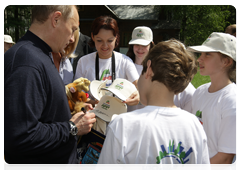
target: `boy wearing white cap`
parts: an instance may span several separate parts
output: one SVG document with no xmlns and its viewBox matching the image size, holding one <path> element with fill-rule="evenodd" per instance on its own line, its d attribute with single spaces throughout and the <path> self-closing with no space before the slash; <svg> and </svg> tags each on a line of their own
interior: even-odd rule
<svg viewBox="0 0 240 170">
<path fill-rule="evenodd" d="M 161 42 L 154 46 L 146 57 L 143 62 L 143 70 L 138 82 L 138 86 L 140 95 L 140 101 L 147 107 L 130 112 L 121 114 L 111 121 L 107 129 L 106 137 L 99 159 L 98 163 L 103 163 L 110 164 L 114 163 L 135 164 L 202 164 L 209 163 L 209 158 L 206 135 L 202 126 L 194 115 L 175 106 L 173 100 L 174 95 L 184 90 L 192 79 L 197 70 L 197 63 L 193 55 L 189 52 L 176 40 Z"/>
<path fill-rule="evenodd" d="M 9 35 L 4 35 L 4 53 L 9 49 L 11 48 L 14 43 L 15 45 L 15 42 L 13 42 L 12 37 Z"/>
<path fill-rule="evenodd" d="M 198 59 L 201 75 L 207 75 L 211 77 L 211 82 L 200 86 L 194 93 L 192 105 L 194 114 L 199 117 L 208 138 L 209 155 L 211 164 L 223 164 L 232 163 L 234 156 L 236 153 L 236 96 L 237 88 L 235 83 L 236 79 L 236 38 L 230 34 L 213 32 L 205 41 L 201 46 L 195 46 L 189 47 L 189 51 L 201 52 L 201 55 Z"/>
</svg>

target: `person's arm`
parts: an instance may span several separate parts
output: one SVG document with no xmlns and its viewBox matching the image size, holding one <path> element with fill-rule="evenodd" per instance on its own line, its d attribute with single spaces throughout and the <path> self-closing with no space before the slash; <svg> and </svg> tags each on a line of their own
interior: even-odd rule
<svg viewBox="0 0 240 170">
<path fill-rule="evenodd" d="M 125 66 L 126 64 L 125 70 L 126 68 L 126 73 L 127 79 L 133 83 L 136 87 L 138 90 L 138 81 L 139 75 L 137 70 L 134 64 L 130 58 L 128 56 L 125 61 Z M 137 105 L 139 103 L 140 99 L 139 93 L 140 92 L 136 91 L 123 103 L 125 103 L 130 106 Z"/>
<path fill-rule="evenodd" d="M 140 98 L 139 93 L 140 92 L 137 91 L 133 92 L 129 98 L 125 101 L 123 102 L 130 106 L 136 105 L 140 102 Z M 137 81 L 139 80 L 135 80 L 133 83 L 136 87 L 137 89 Z"/>
<path fill-rule="evenodd" d="M 54 113 L 47 115 L 48 114 L 45 109 L 48 104 L 49 100 L 45 90 L 48 87 L 45 87 L 43 82 L 42 77 L 38 70 L 31 67 L 19 67 L 12 73 L 11 77 L 8 78 L 5 83 L 9 85 L 4 87 L 5 96 L 4 125 L 4 142 L 5 144 L 4 149 L 9 153 L 14 152 L 29 155 L 39 154 L 43 154 L 49 152 L 58 148 L 64 143 L 68 143 L 70 139 L 69 130 L 69 125 L 68 120 L 61 122 L 51 122 L 51 120 L 54 115 L 55 114 L 63 119 L 68 118 L 67 113 L 63 111 L 60 113 Z"/>
<path fill-rule="evenodd" d="M 230 154 L 226 153 L 218 152 L 216 155 L 211 158 L 210 159 L 210 163 L 213 164 L 231 164 L 235 155 L 236 154 Z"/>
<path fill-rule="evenodd" d="M 138 86 L 137 83 L 138 85 L 138 80 L 134 80 L 136 81 L 132 82 L 136 87 L 138 90 Z"/>
</svg>

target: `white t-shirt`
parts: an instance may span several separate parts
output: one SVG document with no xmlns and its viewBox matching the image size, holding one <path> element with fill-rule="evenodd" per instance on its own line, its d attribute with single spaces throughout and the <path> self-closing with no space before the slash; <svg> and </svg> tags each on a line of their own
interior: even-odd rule
<svg viewBox="0 0 240 170">
<path fill-rule="evenodd" d="M 190 83 L 189 83 L 187 87 L 186 86 L 185 90 L 180 93 L 176 95 L 174 95 L 174 103 L 177 107 L 181 107 L 180 108 L 189 112 L 192 113 L 192 98 L 195 91 L 196 90 L 194 86 Z"/>
<path fill-rule="evenodd" d="M 165 164 L 169 163 L 176 164 L 186 163 L 187 164 L 196 164 L 194 163 L 202 164 L 209 163 L 209 160 L 206 136 L 202 126 L 194 115 L 179 108 L 172 108 L 152 106 L 148 106 L 133 112 L 124 113 L 116 117 L 109 125 L 107 129 L 106 137 L 99 159 L 98 163 L 103 164 L 123 163 L 126 164 L 157 164 L 155 163 Z"/>
<path fill-rule="evenodd" d="M 202 123 L 208 139 L 209 157 L 211 158 L 219 152 L 236 154 L 236 95 L 237 89 L 236 84 L 233 83 L 228 85 L 222 89 L 216 92 L 212 93 L 208 93 L 208 89 L 212 83 L 208 83 L 198 87 L 194 94 L 192 102 L 193 114 L 198 115 L 201 113 L 200 119 Z"/>
<path fill-rule="evenodd" d="M 143 68 L 143 66 L 141 65 L 139 65 L 135 63 L 134 64 L 138 72 L 139 77 L 140 76 L 142 72 Z"/>
<path fill-rule="evenodd" d="M 174 95 L 174 104 L 178 107 L 191 113 L 192 111 L 192 97 L 196 89 L 195 88 L 190 82 L 187 87 L 186 87 L 184 91 L 176 95 Z M 140 103 L 138 105 L 132 106 L 128 106 L 127 110 L 128 112 L 143 108 L 145 106 Z M 135 64 L 135 66 L 138 72 L 139 76 L 141 75 L 143 67 L 142 65 Z"/>
<path fill-rule="evenodd" d="M 115 57 L 115 78 L 123 78 L 128 80 L 131 82 L 133 82 L 139 78 L 138 74 L 133 62 L 132 61 L 129 57 L 123 54 L 114 51 Z M 94 52 L 80 58 L 76 69 L 75 79 L 82 77 L 86 78 L 91 81 L 96 80 L 95 70 L 95 66 L 96 52 Z M 106 59 L 100 59 L 99 57 L 99 78 L 100 80 L 104 80 L 108 79 L 109 80 L 106 86 L 110 86 L 112 82 L 112 58 Z"/>
</svg>

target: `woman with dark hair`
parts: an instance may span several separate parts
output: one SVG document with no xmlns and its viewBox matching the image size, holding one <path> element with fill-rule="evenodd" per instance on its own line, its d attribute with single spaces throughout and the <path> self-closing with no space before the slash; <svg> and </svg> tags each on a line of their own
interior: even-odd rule
<svg viewBox="0 0 240 170">
<path fill-rule="evenodd" d="M 128 80 L 137 86 L 137 81 L 139 77 L 138 73 L 134 64 L 131 59 L 127 56 L 113 50 L 118 46 L 119 42 L 119 31 L 118 26 L 116 20 L 108 16 L 100 16 L 94 20 L 91 29 L 91 39 L 89 43 L 90 47 L 95 47 L 97 51 L 84 56 L 79 60 L 77 66 L 75 75 L 75 79 L 82 77 L 86 78 L 91 81 L 96 80 L 103 81 L 107 80 L 106 86 L 110 86 L 115 78 L 123 78 Z M 134 105 L 138 104 L 139 100 L 139 95 L 137 91 L 134 93 L 125 101 L 128 105 Z M 93 100 L 89 103 L 96 104 Z"/>
</svg>

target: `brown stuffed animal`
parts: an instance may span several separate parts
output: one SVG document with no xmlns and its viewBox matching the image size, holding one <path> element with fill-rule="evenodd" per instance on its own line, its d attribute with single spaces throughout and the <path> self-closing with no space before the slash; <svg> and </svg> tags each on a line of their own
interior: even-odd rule
<svg viewBox="0 0 240 170">
<path fill-rule="evenodd" d="M 88 96 L 87 92 L 86 94 L 85 92 L 89 91 L 89 89 L 90 81 L 88 79 L 84 78 L 80 77 L 82 78 L 77 79 L 72 83 L 69 84 L 65 86 L 66 92 L 71 113 L 73 116 L 76 113 L 81 111 L 82 107 L 85 107 L 84 103 L 87 101 Z M 86 91 L 84 92 L 82 90 Z"/>
</svg>

